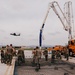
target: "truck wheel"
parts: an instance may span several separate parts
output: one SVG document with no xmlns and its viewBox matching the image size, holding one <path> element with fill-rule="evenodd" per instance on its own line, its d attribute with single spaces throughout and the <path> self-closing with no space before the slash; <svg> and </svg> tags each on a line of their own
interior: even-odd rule
<svg viewBox="0 0 75 75">
<path fill-rule="evenodd" d="M 73 52 L 71 50 L 69 53 L 70 56 L 73 56 Z"/>
</svg>

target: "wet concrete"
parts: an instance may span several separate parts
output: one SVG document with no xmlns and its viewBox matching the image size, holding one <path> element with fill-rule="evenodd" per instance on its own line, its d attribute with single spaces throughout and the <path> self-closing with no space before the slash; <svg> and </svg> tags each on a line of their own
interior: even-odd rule
<svg viewBox="0 0 75 75">
<path fill-rule="evenodd" d="M 26 62 L 20 66 L 17 65 L 16 68 L 15 72 L 16 70 L 16 74 L 14 75 L 65 75 L 66 72 L 66 75 L 75 75 L 75 64 L 72 64 L 68 62 L 68 63 L 64 61 L 60 60 L 55 60 L 55 63 L 51 63 L 51 62 L 50 58 L 48 61 L 46 61 L 43 59 L 40 60 L 41 70 L 40 68 L 38 72 L 36 72 L 35 68 L 36 70 L 36 65 L 34 68 L 32 65 L 32 59 L 26 59 Z"/>
</svg>

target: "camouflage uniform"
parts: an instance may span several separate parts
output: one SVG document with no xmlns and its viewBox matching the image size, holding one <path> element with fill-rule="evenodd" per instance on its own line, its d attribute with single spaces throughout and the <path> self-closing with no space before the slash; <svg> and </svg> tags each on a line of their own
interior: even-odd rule
<svg viewBox="0 0 75 75">
<path fill-rule="evenodd" d="M 18 57 L 18 64 L 23 63 L 25 62 L 24 51 L 20 49 L 20 51 L 19 49 L 17 55 Z"/>
<path fill-rule="evenodd" d="M 39 61 L 41 58 L 41 50 L 39 50 L 38 46 L 36 49 L 35 57 L 36 69 L 40 69 L 40 65 Z"/>
<path fill-rule="evenodd" d="M 67 46 L 64 51 L 64 53 L 66 60 L 69 60 L 69 51 Z"/>
<path fill-rule="evenodd" d="M 54 63 L 55 61 L 55 54 L 56 56 L 55 52 L 56 54 L 55 50 L 52 50 L 51 62 Z"/>
<path fill-rule="evenodd" d="M 45 61 L 48 61 L 48 52 L 46 48 L 43 53 L 43 54 L 45 57 Z"/>
<path fill-rule="evenodd" d="M 38 62 L 39 64 L 39 60 L 41 59 L 41 50 L 37 49 L 36 49 L 36 54 L 35 55 L 37 64 Z"/>
<path fill-rule="evenodd" d="M 66 59 L 68 62 L 69 58 L 69 52 L 67 48 L 66 53 Z"/>
<path fill-rule="evenodd" d="M 8 47 L 7 50 L 7 57 L 8 55 L 7 63 L 11 65 L 12 59 L 13 48 L 12 47 Z"/>
<path fill-rule="evenodd" d="M 5 51 L 1 50 L 1 63 L 4 63 L 4 52 Z"/>
<path fill-rule="evenodd" d="M 61 59 L 61 54 L 59 50 L 57 50 L 56 53 L 56 57 L 57 59 Z"/>
<path fill-rule="evenodd" d="M 5 64 L 7 64 L 8 57 L 7 50 L 5 50 L 4 59 Z"/>
<path fill-rule="evenodd" d="M 32 52 L 33 56 L 33 63 L 35 63 L 36 55 L 36 50 L 35 48 Z"/>
</svg>

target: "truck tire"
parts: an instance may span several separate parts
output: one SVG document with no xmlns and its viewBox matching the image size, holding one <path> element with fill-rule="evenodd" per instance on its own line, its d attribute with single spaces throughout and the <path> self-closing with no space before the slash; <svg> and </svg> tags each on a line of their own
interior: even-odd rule
<svg viewBox="0 0 75 75">
<path fill-rule="evenodd" d="M 69 50 L 69 56 L 73 56 L 73 54 L 72 50 Z"/>
</svg>

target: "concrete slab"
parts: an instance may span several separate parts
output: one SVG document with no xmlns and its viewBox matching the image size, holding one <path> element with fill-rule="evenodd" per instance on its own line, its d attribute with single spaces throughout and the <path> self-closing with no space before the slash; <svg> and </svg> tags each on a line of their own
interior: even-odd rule
<svg viewBox="0 0 75 75">
<path fill-rule="evenodd" d="M 15 63 L 16 58 L 14 56 L 12 62 L 11 66 L 5 64 L 0 62 L 0 75 L 14 75 L 14 71 Z"/>
</svg>

